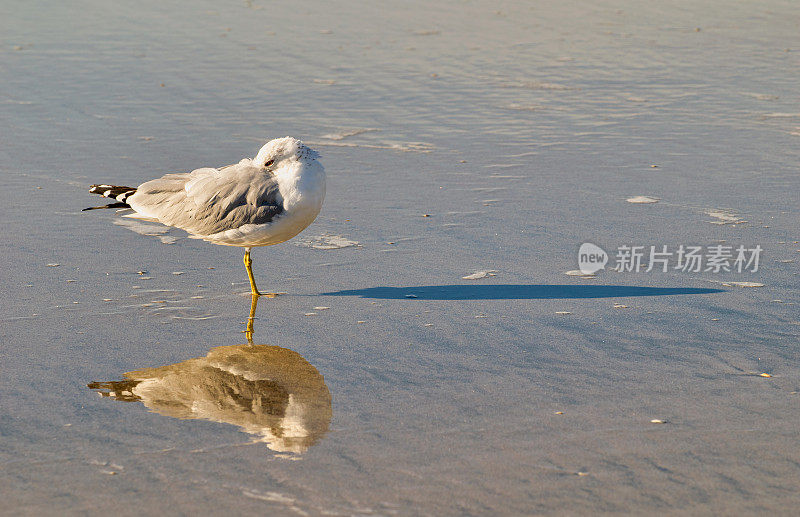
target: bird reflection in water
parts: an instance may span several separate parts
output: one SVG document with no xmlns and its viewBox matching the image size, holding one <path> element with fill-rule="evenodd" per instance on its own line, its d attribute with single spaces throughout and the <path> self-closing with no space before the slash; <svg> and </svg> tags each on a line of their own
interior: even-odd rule
<svg viewBox="0 0 800 517">
<path fill-rule="evenodd" d="M 332 417 L 331 395 L 321 374 L 297 352 L 277 346 L 252 344 L 253 324 L 258 297 L 253 295 L 246 333 L 248 344 L 214 347 L 205 356 L 166 366 L 137 370 L 124 374 L 125 380 L 89 383 L 88 387 L 98 391 L 103 396 L 126 402 L 140 401 L 153 412 L 180 419 L 202 419 L 235 425 L 255 437 L 254 442 L 264 442 L 272 451 L 302 453 L 319 441 L 327 431 Z"/>
</svg>

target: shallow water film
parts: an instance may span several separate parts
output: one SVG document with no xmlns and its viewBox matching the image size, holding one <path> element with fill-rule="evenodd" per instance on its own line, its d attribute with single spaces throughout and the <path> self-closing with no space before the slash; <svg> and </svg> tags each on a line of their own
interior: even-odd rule
<svg viewBox="0 0 800 517">
<path fill-rule="evenodd" d="M 0 515 L 140 515 L 496 515 L 625 513 L 792 514 L 800 501 L 799 223 L 800 163 L 800 13 L 795 2 L 473 1 L 409 2 L 103 2 L 5 2 L 0 9 L 0 289 Z M 135 186 L 164 174 L 226 165 L 254 155 L 265 141 L 292 134 L 319 152 L 327 173 L 327 196 L 320 217 L 293 241 L 251 251 L 258 287 L 281 295 L 252 300 L 240 248 L 214 245 L 156 223 L 123 218 L 113 210 L 80 211 L 101 199 L 88 193 L 91 183 Z"/>
</svg>

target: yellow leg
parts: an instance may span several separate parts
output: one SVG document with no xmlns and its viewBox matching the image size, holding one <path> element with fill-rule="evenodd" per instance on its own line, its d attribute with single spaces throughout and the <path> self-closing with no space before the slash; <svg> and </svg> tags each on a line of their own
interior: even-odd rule
<svg viewBox="0 0 800 517">
<path fill-rule="evenodd" d="M 269 298 L 274 298 L 282 294 L 287 294 L 285 293 L 263 293 L 259 292 L 257 288 L 252 270 L 252 260 L 250 256 L 250 249 L 248 246 L 245 250 L 243 261 L 247 271 L 251 287 L 251 294 L 254 296 L 265 296 Z"/>
<path fill-rule="evenodd" d="M 243 261 L 247 271 L 251 287 L 251 292 L 253 296 L 260 296 L 261 294 L 258 290 L 255 281 L 251 266 L 252 264 L 252 260 L 250 256 L 250 248 L 246 246 Z"/>
<path fill-rule="evenodd" d="M 252 296 L 250 312 L 247 322 L 246 326 L 245 335 L 249 345 L 253 344 L 253 330 L 255 314 L 259 297 L 259 296 L 254 294 Z"/>
</svg>

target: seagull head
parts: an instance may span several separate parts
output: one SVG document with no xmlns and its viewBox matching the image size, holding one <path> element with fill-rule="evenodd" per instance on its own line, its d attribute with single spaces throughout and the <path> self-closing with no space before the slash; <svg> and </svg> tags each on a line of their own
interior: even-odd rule
<svg viewBox="0 0 800 517">
<path fill-rule="evenodd" d="M 288 137 L 274 139 L 266 143 L 259 151 L 252 163 L 257 167 L 272 168 L 279 168 L 285 161 L 309 163 L 319 157 L 319 154 L 306 146 L 300 140 L 286 136 Z"/>
</svg>

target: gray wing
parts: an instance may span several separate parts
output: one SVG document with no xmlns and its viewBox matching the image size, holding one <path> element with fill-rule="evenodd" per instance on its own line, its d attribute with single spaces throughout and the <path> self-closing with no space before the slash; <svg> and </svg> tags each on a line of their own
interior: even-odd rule
<svg viewBox="0 0 800 517">
<path fill-rule="evenodd" d="M 144 183 L 138 187 L 136 193 L 128 198 L 128 203 L 139 214 L 147 218 L 155 219 L 164 224 L 177 227 L 199 236 L 205 236 L 251 224 L 267 224 L 284 211 L 283 202 L 275 176 L 268 172 L 248 164 L 237 164 L 219 169 L 207 168 L 199 169 L 187 174 L 168 174 L 161 178 Z"/>
</svg>

